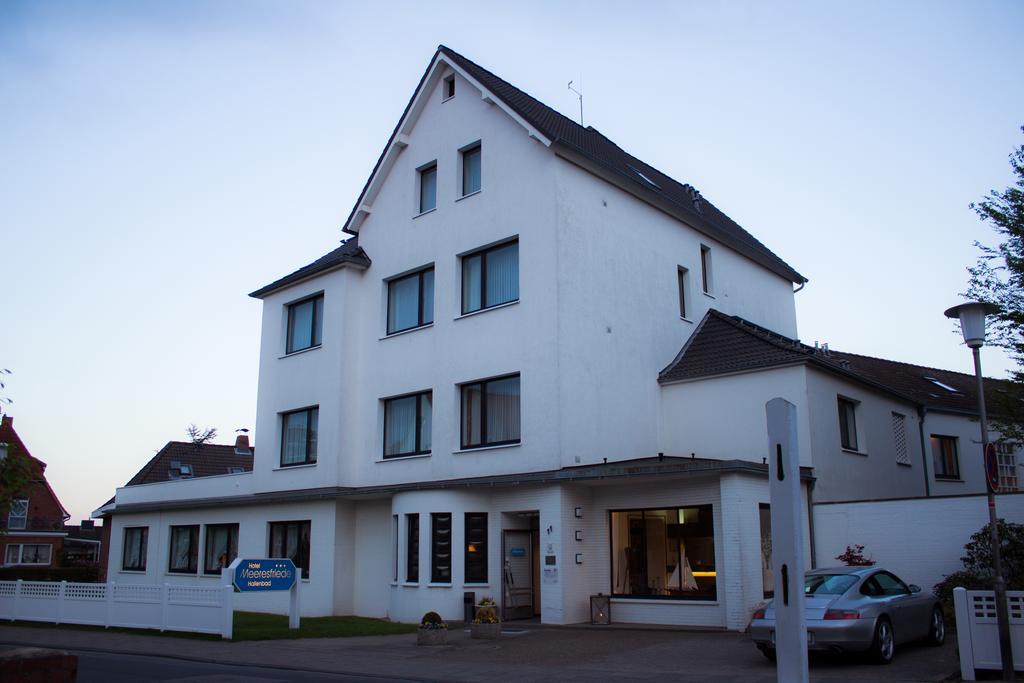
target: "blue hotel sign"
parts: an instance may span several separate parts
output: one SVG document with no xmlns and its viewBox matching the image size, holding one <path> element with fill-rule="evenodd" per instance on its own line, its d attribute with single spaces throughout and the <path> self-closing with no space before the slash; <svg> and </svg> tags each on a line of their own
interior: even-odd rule
<svg viewBox="0 0 1024 683">
<path fill-rule="evenodd" d="M 234 568 L 233 583 L 241 592 L 278 591 L 288 591 L 295 585 L 297 574 L 296 568 L 291 559 L 274 558 L 276 559 L 244 559 L 238 560 Z"/>
</svg>

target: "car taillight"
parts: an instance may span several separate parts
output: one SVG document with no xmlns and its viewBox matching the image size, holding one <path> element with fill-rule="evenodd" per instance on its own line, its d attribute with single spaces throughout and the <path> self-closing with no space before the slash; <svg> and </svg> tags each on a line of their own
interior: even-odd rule
<svg viewBox="0 0 1024 683">
<path fill-rule="evenodd" d="M 760 608 L 755 611 L 752 618 L 758 620 L 763 620 L 765 617 L 765 608 Z"/>
<path fill-rule="evenodd" d="M 825 612 L 824 619 L 827 620 L 854 620 L 860 618 L 859 611 L 830 609 Z"/>
</svg>

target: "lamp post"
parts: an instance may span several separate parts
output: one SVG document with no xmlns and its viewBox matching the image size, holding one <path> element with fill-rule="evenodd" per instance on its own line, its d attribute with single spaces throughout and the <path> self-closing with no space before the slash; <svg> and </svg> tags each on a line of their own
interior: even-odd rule
<svg viewBox="0 0 1024 683">
<path fill-rule="evenodd" d="M 987 451 L 989 442 L 983 380 L 980 357 L 980 349 L 985 339 L 985 316 L 1001 311 L 997 305 L 975 302 L 968 302 L 945 310 L 946 317 L 959 319 L 965 344 L 972 349 L 978 392 L 978 402 L 981 427 L 982 450 L 983 456 Z M 1002 573 L 1000 551 L 1001 546 L 997 524 L 994 491 L 992 485 L 987 485 L 988 507 L 990 522 L 995 599 L 1002 669 L 1002 680 L 1009 681 L 1014 680 L 1014 668 L 1009 627 L 1009 621 L 1005 580 Z"/>
</svg>

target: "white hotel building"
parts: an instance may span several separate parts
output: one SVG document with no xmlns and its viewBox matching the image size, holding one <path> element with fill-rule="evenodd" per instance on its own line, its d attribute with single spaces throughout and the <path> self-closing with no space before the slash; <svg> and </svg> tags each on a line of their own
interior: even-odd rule
<svg viewBox="0 0 1024 683">
<path fill-rule="evenodd" d="M 697 193 L 628 154 L 593 128 L 583 128 L 448 48 L 439 47 L 343 228 L 352 237 L 335 251 L 251 294 L 263 301 L 257 427 L 260 443 L 250 472 L 123 487 L 102 511 L 111 526 L 110 581 L 216 582 L 223 555 L 292 557 L 304 570 L 302 609 L 305 615 L 353 614 L 416 622 L 427 609 L 461 620 L 465 591 L 497 599 L 507 619 L 538 616 L 547 624 L 589 621 L 589 595 L 612 594 L 612 620 L 743 628 L 770 581 L 763 570 L 768 499 L 764 402 L 779 395 L 797 405 L 808 511 L 815 493 L 814 459 L 852 458 L 849 465 L 832 465 L 833 481 L 860 481 L 847 470 L 864 466 L 863 490 L 884 478 L 892 496 L 924 494 L 928 473 L 919 401 L 851 372 L 848 363 L 797 344 L 794 289 L 806 279 Z M 908 437 L 892 452 L 890 411 Z M 876 406 L 884 425 L 876 435 L 868 406 Z M 872 497 L 843 489 L 834 500 Z M 245 608 L 283 609 L 273 601 Z"/>
</svg>

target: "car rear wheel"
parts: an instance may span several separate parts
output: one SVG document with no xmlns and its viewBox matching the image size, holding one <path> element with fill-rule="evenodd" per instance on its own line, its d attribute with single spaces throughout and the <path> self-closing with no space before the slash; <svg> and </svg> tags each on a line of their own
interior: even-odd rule
<svg viewBox="0 0 1024 683">
<path fill-rule="evenodd" d="M 893 628 L 891 623 L 887 618 L 883 617 L 878 619 L 876 624 L 870 653 L 873 661 L 879 664 L 888 664 L 892 662 L 894 654 L 895 642 Z"/>
<path fill-rule="evenodd" d="M 944 643 L 946 634 L 944 620 L 944 616 L 941 608 L 937 605 L 933 610 L 930 621 L 927 642 L 934 646 L 940 646 Z"/>
</svg>

